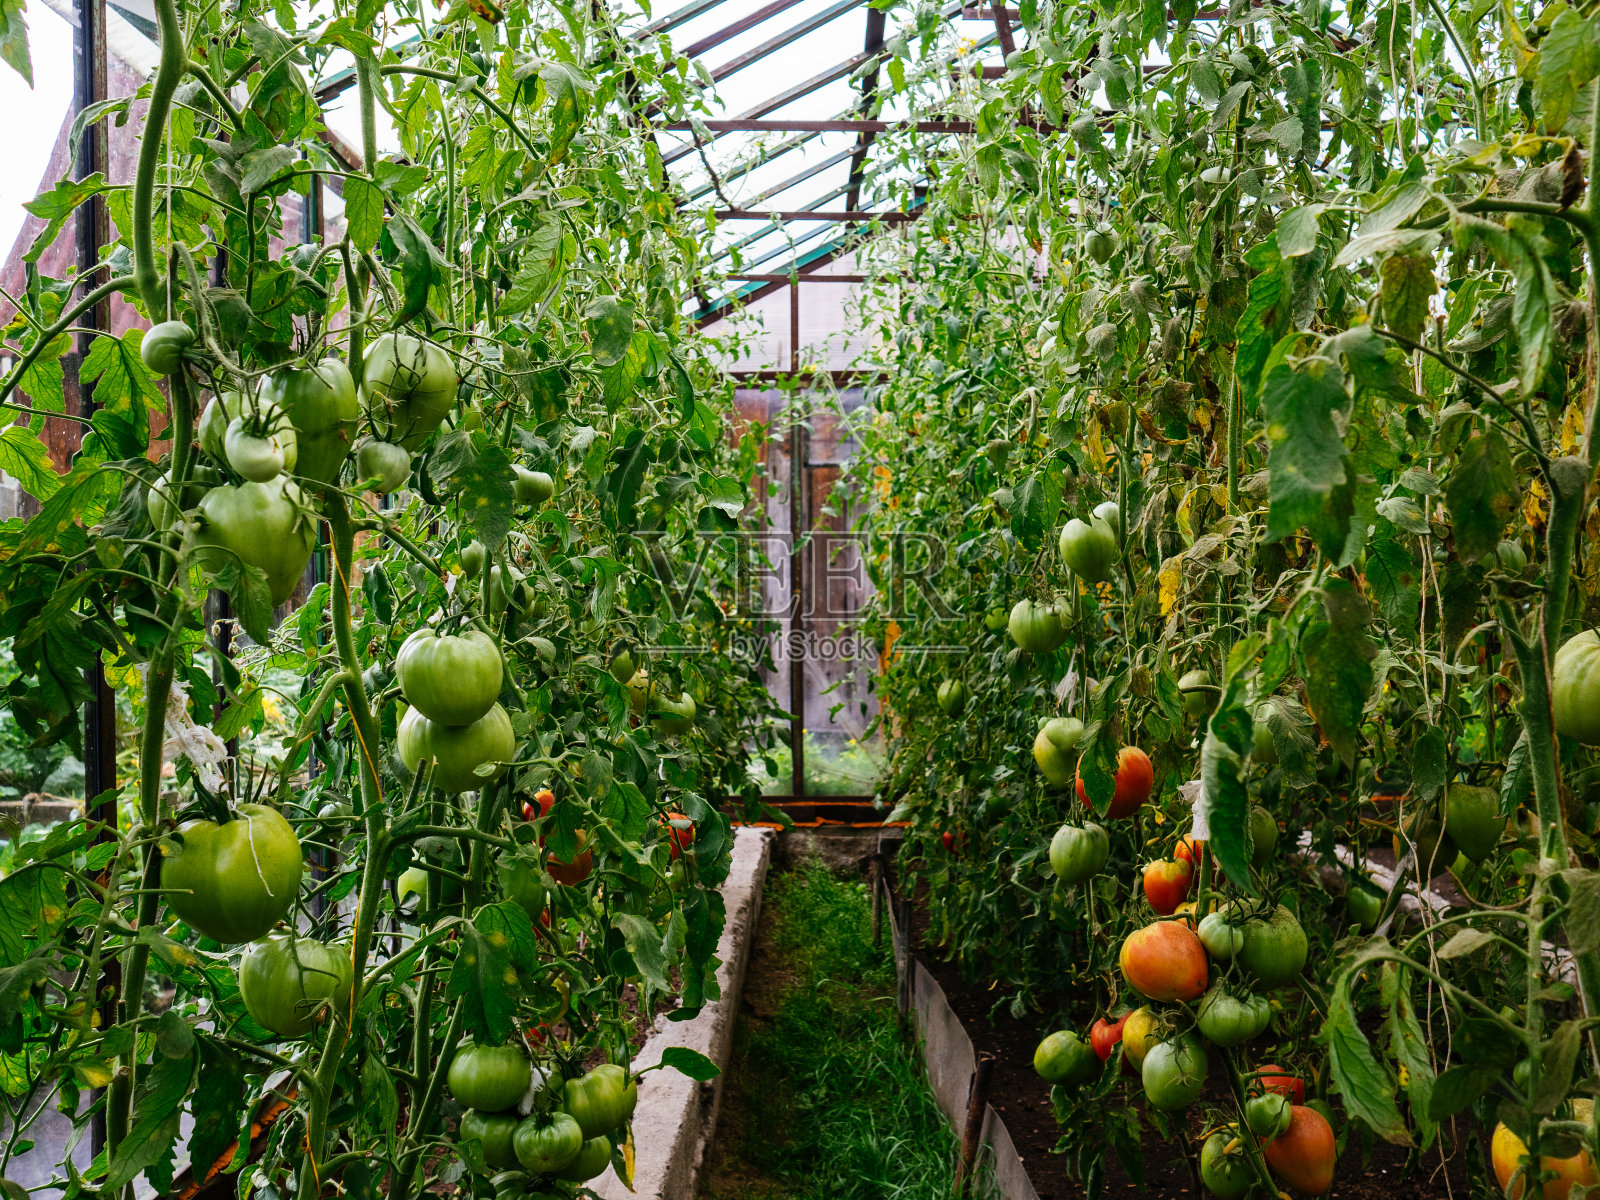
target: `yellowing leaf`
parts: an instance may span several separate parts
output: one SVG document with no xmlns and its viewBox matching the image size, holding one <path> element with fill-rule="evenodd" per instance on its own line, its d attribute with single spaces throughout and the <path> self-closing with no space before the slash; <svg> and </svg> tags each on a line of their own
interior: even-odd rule
<svg viewBox="0 0 1600 1200">
<path fill-rule="evenodd" d="M 1170 559 L 1163 563 L 1158 576 L 1160 610 L 1163 617 L 1169 616 L 1176 605 L 1182 581 L 1181 559 Z"/>
<path fill-rule="evenodd" d="M 1099 422 L 1090 422 L 1087 440 L 1087 450 L 1090 461 L 1096 470 L 1104 471 L 1110 462 L 1109 457 L 1104 447 L 1101 435 L 1101 428 Z"/>
</svg>

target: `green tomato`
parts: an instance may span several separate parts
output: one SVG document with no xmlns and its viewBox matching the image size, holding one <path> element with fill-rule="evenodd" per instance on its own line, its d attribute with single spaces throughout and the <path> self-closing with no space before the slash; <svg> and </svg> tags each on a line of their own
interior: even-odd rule
<svg viewBox="0 0 1600 1200">
<path fill-rule="evenodd" d="M 198 422 L 197 435 L 203 449 L 215 462 L 249 479 L 265 481 L 259 477 L 267 468 L 256 461 L 262 451 L 247 439 L 276 440 L 277 449 L 283 454 L 283 470 L 294 470 L 298 463 L 298 440 L 296 432 L 282 409 L 259 393 L 248 394 L 224 389 L 206 405 Z M 235 465 L 230 458 L 228 439 L 237 422 L 238 428 L 233 437 L 246 439 L 240 448 L 241 462 Z M 248 476 L 241 467 L 256 473 Z"/>
<path fill-rule="evenodd" d="M 520 505 L 541 505 L 550 500 L 555 492 L 555 485 L 551 476 L 544 472 L 530 470 L 514 463 L 513 491 L 515 502 Z"/>
<path fill-rule="evenodd" d="M 1058 548 L 1064 563 L 1072 572 L 1088 582 L 1102 582 L 1110 579 L 1119 554 L 1118 539 L 1110 524 L 1099 518 L 1094 518 L 1088 523 L 1076 518 L 1067 522 L 1059 535 Z"/>
<path fill-rule="evenodd" d="M 1085 248 L 1090 258 L 1098 264 L 1106 264 L 1114 253 L 1116 248 L 1116 244 L 1114 238 L 1106 232 L 1096 228 L 1088 234 L 1085 241 Z"/>
<path fill-rule="evenodd" d="M 1118 505 L 1115 501 L 1107 500 L 1096 506 L 1092 511 L 1092 516 L 1097 519 L 1106 523 L 1111 529 L 1120 542 L 1122 535 L 1122 527 L 1120 510 Z"/>
<path fill-rule="evenodd" d="M 1556 653 L 1552 667 L 1551 688 L 1556 727 L 1558 732 L 1586 745 L 1600 745 L 1600 636 L 1592 629 L 1585 629 L 1564 643 Z"/>
<path fill-rule="evenodd" d="M 495 704 L 503 683 L 503 667 L 499 648 L 491 637 L 475 629 L 456 635 L 440 635 L 436 629 L 424 627 L 413 632 L 402 645 L 395 662 L 395 671 L 402 693 L 408 702 L 432 721 L 445 726 L 466 726 L 478 720 Z"/>
<path fill-rule="evenodd" d="M 164 899 L 174 913 L 201 934 L 223 944 L 253 941 L 265 935 L 289 910 L 298 891 L 303 866 L 300 844 L 287 820 L 273 808 L 257 804 L 241 804 L 234 819 L 221 826 L 208 820 L 190 820 L 177 827 L 174 849 L 164 851 L 160 876 Z"/>
<path fill-rule="evenodd" d="M 458 1129 L 458 1141 L 465 1142 L 475 1139 L 480 1142 L 484 1160 L 490 1168 L 501 1171 L 516 1169 L 519 1164 L 514 1151 L 513 1140 L 519 1121 L 515 1115 L 507 1113 L 482 1113 L 472 1109 L 464 1114 Z"/>
<path fill-rule="evenodd" d="M 214 488 L 199 503 L 200 527 L 194 535 L 197 559 L 206 570 L 214 574 L 241 563 L 259 568 L 266 574 L 270 603 L 283 604 L 295 590 L 316 543 L 316 524 L 308 514 L 300 490 L 293 481 L 282 475 L 267 482 L 251 482 Z"/>
<path fill-rule="evenodd" d="M 416 707 L 409 708 L 400 722 L 396 736 L 396 751 L 401 762 L 413 773 L 424 760 L 437 760 L 432 782 L 445 792 L 459 793 L 483 788 L 504 774 L 507 764 L 514 759 L 516 743 L 509 716 L 503 707 L 495 702 L 484 715 L 466 726 L 448 726 L 432 721 Z M 477 767 L 487 763 L 497 764 L 492 772 L 483 776 L 475 774 Z"/>
<path fill-rule="evenodd" d="M 566 1081 L 562 1109 L 578 1123 L 586 1140 L 610 1133 L 630 1119 L 637 1103 L 637 1081 L 628 1079 L 625 1069 L 617 1064 L 601 1064 L 578 1078 Z"/>
<path fill-rule="evenodd" d="M 239 417 L 230 422 L 225 435 L 224 445 L 227 462 L 234 471 L 246 480 L 263 483 L 273 479 L 287 470 L 293 470 L 297 459 L 296 443 L 291 436 L 283 437 L 276 433 L 260 435 L 251 432 L 243 417 Z"/>
<path fill-rule="evenodd" d="M 445 349 L 404 333 L 392 332 L 376 338 L 365 354 L 360 400 L 374 428 L 384 440 L 399 444 L 408 451 L 416 451 L 454 406 L 458 382 L 456 372 Z"/>
<path fill-rule="evenodd" d="M 1502 540 L 1498 545 L 1496 554 L 1500 567 L 1508 574 L 1519 575 L 1526 569 L 1528 562 L 1527 554 L 1520 542 L 1511 540 Z"/>
<path fill-rule="evenodd" d="M 1007 628 L 1008 614 L 1006 608 L 997 606 L 986 613 L 984 620 L 985 627 L 993 633 Z"/>
<path fill-rule="evenodd" d="M 469 1040 L 458 1046 L 447 1073 L 447 1082 L 452 1096 L 465 1107 L 487 1112 L 497 1112 L 512 1108 L 524 1097 L 532 1081 L 532 1067 L 526 1054 L 519 1045 L 483 1046 Z"/>
<path fill-rule="evenodd" d="M 359 481 L 371 481 L 372 489 L 379 494 L 389 494 L 403 487 L 409 479 L 411 467 L 411 455 L 404 447 L 370 438 L 363 441 L 357 450 L 357 474 Z"/>
<path fill-rule="evenodd" d="M 1262 1030 L 1258 1006 L 1254 1004 L 1256 997 L 1240 998 L 1229 993 L 1214 983 L 1200 1001 L 1197 1013 L 1197 1026 L 1201 1034 L 1209 1041 L 1219 1046 L 1230 1047 L 1240 1045 L 1258 1035 Z"/>
<path fill-rule="evenodd" d="M 1102 871 L 1109 857 L 1109 837 L 1105 829 L 1093 823 L 1087 823 L 1083 826 L 1063 825 L 1052 838 L 1049 850 L 1049 860 L 1053 871 L 1062 882 L 1069 884 L 1085 882 Z"/>
<path fill-rule="evenodd" d="M 1289 1096 L 1279 1091 L 1268 1091 L 1261 1095 L 1251 1097 L 1245 1103 L 1244 1113 L 1246 1125 L 1255 1136 L 1269 1141 L 1282 1134 L 1288 1127 L 1292 1114 L 1292 1104 Z"/>
<path fill-rule="evenodd" d="M 608 665 L 608 671 L 616 682 L 626 685 L 633 679 L 639 668 L 638 663 L 633 653 L 625 648 L 615 652 Z"/>
<path fill-rule="evenodd" d="M 1211 1194 L 1224 1200 L 1238 1200 L 1248 1194 L 1256 1178 L 1235 1127 L 1212 1133 L 1201 1148 L 1200 1171 L 1201 1181 Z"/>
<path fill-rule="evenodd" d="M 1263 989 L 1269 990 L 1285 985 L 1298 977 L 1305 965 L 1308 955 L 1308 940 L 1296 916 L 1284 905 L 1279 905 L 1268 918 L 1252 918 L 1242 925 L 1244 941 L 1237 954 L 1240 965 L 1253 976 Z"/>
<path fill-rule="evenodd" d="M 1253 717 L 1252 744 L 1252 760 L 1268 766 L 1276 765 L 1279 760 L 1275 741 L 1270 728 L 1267 715 L 1270 706 L 1265 703 L 1256 708 Z"/>
<path fill-rule="evenodd" d="M 948 716 L 959 716 L 964 710 L 968 701 L 968 693 L 965 683 L 959 679 L 942 681 L 937 690 L 937 702 L 941 710 Z"/>
<path fill-rule="evenodd" d="M 1203 1088 L 1208 1068 L 1208 1059 L 1202 1044 L 1191 1036 L 1185 1035 L 1174 1040 L 1161 1042 L 1148 1049 L 1141 1068 L 1141 1079 L 1147 1100 L 1153 1107 L 1166 1111 L 1183 1109 L 1198 1100 Z"/>
<path fill-rule="evenodd" d="M 603 1173 L 610 1164 L 612 1147 L 610 1139 L 604 1135 L 585 1140 L 576 1157 L 566 1166 L 553 1173 L 555 1179 L 570 1182 L 581 1183 L 594 1179 Z"/>
<path fill-rule="evenodd" d="M 530 862 L 513 851 L 509 850 L 503 852 L 498 861 L 498 871 L 501 887 L 506 897 L 521 906 L 536 923 L 546 911 L 549 899 L 542 874 L 535 862 Z"/>
<path fill-rule="evenodd" d="M 460 557 L 463 573 L 470 579 L 476 579 L 482 572 L 487 559 L 487 549 L 481 541 L 473 540 L 461 549 Z"/>
<path fill-rule="evenodd" d="M 1362 933 L 1370 934 L 1377 928 L 1385 899 L 1381 891 L 1364 879 L 1350 879 L 1347 884 L 1345 903 L 1348 916 L 1355 923 Z"/>
<path fill-rule="evenodd" d="M 1181 694 L 1183 707 L 1191 718 L 1199 719 L 1208 715 L 1213 706 L 1212 678 L 1207 670 L 1196 669 L 1185 673 L 1178 681 L 1178 687 Z"/>
<path fill-rule="evenodd" d="M 1103 1063 L 1091 1046 L 1074 1031 L 1066 1030 L 1050 1034 L 1040 1042 L 1034 1053 L 1033 1064 L 1036 1073 L 1049 1084 L 1074 1087 L 1093 1079 L 1099 1072 Z"/>
<path fill-rule="evenodd" d="M 514 567 L 509 568 L 510 588 L 509 593 L 502 568 L 497 564 L 490 567 L 488 578 L 489 611 L 497 619 L 505 613 L 508 607 L 516 614 L 529 614 L 537 618 L 543 615 L 543 601 L 537 598 L 522 573 Z"/>
<path fill-rule="evenodd" d="M 658 695 L 654 698 L 652 708 L 652 725 L 658 735 L 670 737 L 686 733 L 694 727 L 697 714 L 697 704 L 688 692 L 684 690 L 675 700 Z"/>
<path fill-rule="evenodd" d="M 1475 863 L 1482 863 L 1493 853 L 1506 829 L 1506 820 L 1500 816 L 1500 798 L 1496 789 L 1453 782 L 1448 785 L 1445 802 L 1444 831 L 1466 857 Z"/>
<path fill-rule="evenodd" d="M 1066 630 L 1057 605 L 1039 604 L 1025 597 L 1012 608 L 1007 624 L 1008 632 L 1017 645 L 1029 653 L 1043 654 L 1055 651 L 1066 639 Z"/>
<path fill-rule="evenodd" d="M 182 320 L 172 320 L 156 324 L 146 331 L 140 345 L 141 360 L 151 373 L 158 376 L 171 376 L 181 369 L 184 354 L 196 341 L 196 332 Z"/>
<path fill-rule="evenodd" d="M 241 998 L 247 1011 L 260 1025 L 285 1038 L 303 1038 L 315 1028 L 321 1010 L 335 1018 L 347 1020 L 352 981 L 351 949 L 347 946 L 330 945 L 285 933 L 275 933 L 252 945 L 240 962 L 239 983 Z"/>
<path fill-rule="evenodd" d="M 520 1123 L 513 1138 L 514 1153 L 523 1168 L 533 1174 L 551 1174 L 571 1164 L 583 1149 L 585 1138 L 577 1122 L 568 1114 L 558 1111 L 545 1116 L 532 1115 Z"/>
<path fill-rule="evenodd" d="M 1230 922 L 1228 916 L 1220 909 L 1210 913 L 1200 921 L 1197 934 L 1209 956 L 1218 961 L 1230 961 L 1238 952 L 1244 944 L 1244 933 Z"/>
<path fill-rule="evenodd" d="M 330 484 L 337 481 L 341 466 L 350 453 L 361 412 L 354 382 L 342 359 L 329 356 L 310 368 L 278 370 L 265 379 L 262 396 L 284 412 L 296 433 L 298 448 L 297 474 L 315 484 Z"/>
<path fill-rule="evenodd" d="M 1265 866 L 1274 855 L 1279 836 L 1279 831 L 1276 819 L 1271 811 L 1260 805 L 1253 805 L 1250 814 L 1249 830 L 1251 841 L 1251 865 L 1259 870 Z"/>
<path fill-rule="evenodd" d="M 176 523 L 181 515 L 181 508 L 177 501 L 177 496 L 171 485 L 171 474 L 170 469 L 149 485 L 146 494 L 146 509 L 152 525 L 157 531 L 166 532 Z"/>
<path fill-rule="evenodd" d="M 1049 784 L 1055 787 L 1065 787 L 1076 778 L 1077 756 L 1072 753 L 1080 740 L 1084 729 L 1083 722 L 1073 717 L 1056 717 L 1043 722 L 1034 740 L 1032 751 L 1037 765 Z"/>
</svg>

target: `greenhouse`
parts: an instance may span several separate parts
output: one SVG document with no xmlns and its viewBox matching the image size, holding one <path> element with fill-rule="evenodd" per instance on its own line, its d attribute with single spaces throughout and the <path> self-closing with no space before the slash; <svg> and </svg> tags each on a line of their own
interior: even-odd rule
<svg viewBox="0 0 1600 1200">
<path fill-rule="evenodd" d="M 1561 0 L 1238 0 L 1204 9 L 1193 0 L 691 0 L 659 12 L 646 0 L 0 0 L 0 100 L 9 164 L 0 187 L 0 903 L 0 1200 L 1000 1200 L 1600 1197 L 1600 7 Z"/>
</svg>

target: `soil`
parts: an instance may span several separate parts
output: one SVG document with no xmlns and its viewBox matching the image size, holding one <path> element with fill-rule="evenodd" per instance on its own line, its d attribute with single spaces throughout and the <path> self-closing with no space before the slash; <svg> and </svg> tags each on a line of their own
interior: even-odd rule
<svg viewBox="0 0 1600 1200">
<path fill-rule="evenodd" d="M 1041 1200 L 1082 1200 L 1085 1189 L 1068 1175 L 1066 1158 L 1054 1153 L 1061 1131 L 1053 1116 L 1049 1087 L 1032 1069 L 1032 1053 L 1043 1036 L 1053 1030 L 1035 1014 L 1018 1020 L 1003 1010 L 1004 990 L 967 984 L 956 967 L 941 958 L 936 947 L 926 945 L 928 922 L 926 911 L 919 903 L 914 909 L 911 931 L 924 966 L 945 991 L 951 1007 L 963 1022 L 978 1054 L 995 1058 L 990 1086 L 991 1102 L 1003 1119 Z M 1364 1157 L 1361 1139 L 1352 1133 L 1338 1162 L 1330 1197 L 1334 1200 L 1466 1200 L 1471 1194 L 1461 1148 L 1445 1145 L 1448 1160 L 1441 1166 L 1439 1148 L 1432 1149 L 1428 1161 L 1406 1174 L 1406 1149 L 1378 1141 Z M 1103 1196 L 1137 1195 L 1148 1200 L 1171 1200 L 1209 1196 L 1190 1173 L 1181 1144 L 1163 1140 L 1147 1122 L 1141 1131 L 1145 1179 L 1142 1188 L 1127 1176 L 1113 1152 L 1106 1155 L 1107 1177 Z M 1189 1135 L 1197 1151 L 1203 1129 L 1202 1108 L 1223 1103 L 1228 1087 L 1215 1060 L 1202 1102 L 1191 1111 Z M 1079 1024 L 1086 1029 L 1098 1014 L 1084 1011 Z"/>
</svg>

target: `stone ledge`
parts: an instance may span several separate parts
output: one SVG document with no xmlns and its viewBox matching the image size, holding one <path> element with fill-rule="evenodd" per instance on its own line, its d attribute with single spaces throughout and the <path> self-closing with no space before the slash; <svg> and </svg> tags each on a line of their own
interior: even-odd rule
<svg viewBox="0 0 1600 1200">
<path fill-rule="evenodd" d="M 715 1131 L 722 1090 L 722 1076 L 701 1084 L 670 1068 L 649 1073 L 641 1081 L 633 1128 L 636 1151 L 634 1189 L 630 1193 L 611 1169 L 589 1186 L 605 1200 L 692 1200 L 706 1147 Z M 657 1064 L 668 1046 L 684 1046 L 702 1053 L 725 1071 L 728 1065 L 746 970 L 754 942 L 774 834 L 769 830 L 743 826 L 736 831 L 730 873 L 721 890 L 726 910 L 725 928 L 718 946 L 720 998 L 708 1005 L 692 1020 L 675 1023 L 659 1017 L 653 1032 L 634 1060 L 636 1070 Z"/>
</svg>

